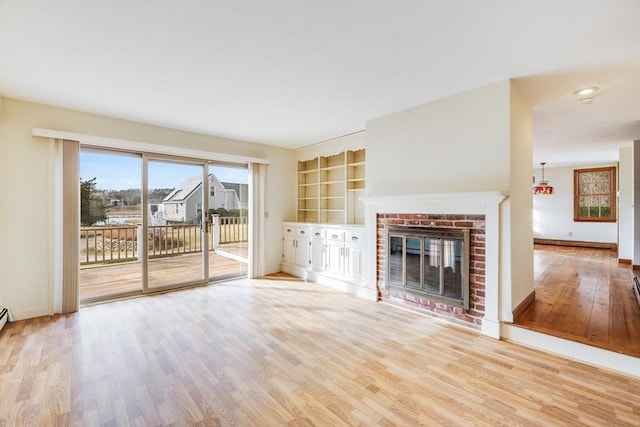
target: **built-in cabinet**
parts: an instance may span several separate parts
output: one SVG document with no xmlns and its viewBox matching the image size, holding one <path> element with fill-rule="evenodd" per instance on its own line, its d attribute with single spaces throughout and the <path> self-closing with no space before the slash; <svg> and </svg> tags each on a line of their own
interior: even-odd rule
<svg viewBox="0 0 640 427">
<path fill-rule="evenodd" d="M 310 268 L 311 264 L 311 231 L 309 227 L 302 225 L 298 226 L 285 224 L 283 228 L 283 262 L 292 265 L 304 268 Z"/>
<path fill-rule="evenodd" d="M 304 223 L 283 223 L 283 238 L 284 244 L 282 270 L 291 274 L 311 280 L 322 282 L 324 278 L 334 281 L 353 283 L 362 283 L 364 276 L 363 262 L 364 258 L 364 231 L 362 226 L 352 226 L 331 224 L 323 225 Z"/>
<path fill-rule="evenodd" d="M 308 223 L 363 224 L 364 212 L 363 205 L 359 198 L 364 195 L 365 181 L 365 149 L 352 151 L 346 151 L 338 154 L 326 156 L 320 156 L 310 160 L 298 162 L 298 180 L 297 217 L 299 222 Z"/>
<path fill-rule="evenodd" d="M 325 243 L 325 270 L 327 273 L 342 277 L 350 281 L 361 281 L 363 278 L 363 267 L 362 269 L 363 253 L 362 246 L 363 234 L 362 230 L 353 230 L 327 229 Z"/>
</svg>

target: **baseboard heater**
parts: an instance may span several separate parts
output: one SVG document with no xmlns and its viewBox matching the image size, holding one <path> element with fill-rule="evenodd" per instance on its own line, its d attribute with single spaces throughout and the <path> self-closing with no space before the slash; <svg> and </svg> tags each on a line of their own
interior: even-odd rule
<svg viewBox="0 0 640 427">
<path fill-rule="evenodd" d="M 9 319 L 9 313 L 7 308 L 2 308 L 0 311 L 0 331 L 1 331 Z"/>
<path fill-rule="evenodd" d="M 640 306 L 640 281 L 638 277 L 636 276 L 634 276 L 633 281 L 633 289 L 638 303 Z"/>
</svg>

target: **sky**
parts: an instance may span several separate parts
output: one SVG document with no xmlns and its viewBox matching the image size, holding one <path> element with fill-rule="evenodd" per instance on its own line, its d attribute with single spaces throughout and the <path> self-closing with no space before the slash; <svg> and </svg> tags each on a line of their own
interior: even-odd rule
<svg viewBox="0 0 640 427">
<path fill-rule="evenodd" d="M 132 154 L 113 154 L 82 150 L 80 156 L 80 177 L 84 180 L 96 178 L 97 188 L 104 190 L 117 190 L 141 188 L 141 166 L 142 160 L 141 156 Z M 202 173 L 199 166 L 189 164 L 150 160 L 148 165 L 149 175 L 148 185 L 150 189 L 163 188 L 173 188 L 188 178 Z M 223 182 L 242 183 L 246 184 L 248 180 L 248 173 L 247 169 L 216 165 L 210 166 L 210 170 Z"/>
</svg>

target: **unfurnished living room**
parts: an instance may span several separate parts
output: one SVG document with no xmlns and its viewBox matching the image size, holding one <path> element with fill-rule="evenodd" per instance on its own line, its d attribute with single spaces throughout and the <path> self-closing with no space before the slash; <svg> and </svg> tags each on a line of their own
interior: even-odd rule
<svg viewBox="0 0 640 427">
<path fill-rule="evenodd" d="M 640 426 L 640 213 L 640 48 L 640 0 L 461 1 L 393 0 L 91 1 L 0 0 L 0 426 L 62 425 L 455 426 Z"/>
</svg>

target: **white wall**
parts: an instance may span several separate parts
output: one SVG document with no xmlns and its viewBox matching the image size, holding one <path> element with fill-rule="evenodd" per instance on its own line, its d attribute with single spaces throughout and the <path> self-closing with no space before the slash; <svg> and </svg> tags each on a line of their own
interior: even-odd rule
<svg viewBox="0 0 640 427">
<path fill-rule="evenodd" d="M 629 147 L 624 147 L 619 150 L 619 159 L 618 178 L 619 188 L 618 211 L 618 259 L 631 261 L 633 258 L 633 220 L 634 216 L 633 195 L 633 148 Z"/>
<path fill-rule="evenodd" d="M 31 137 L 32 128 L 42 128 L 184 148 L 268 159 L 272 163 L 268 166 L 267 189 L 267 208 L 269 215 L 265 222 L 265 241 L 270 242 L 281 242 L 281 223 L 285 217 L 293 216 L 295 193 L 281 190 L 290 186 L 291 176 L 295 176 L 295 159 L 292 151 L 259 144 L 186 132 L 5 98 L 2 102 L 0 121 L 3 125 L 0 141 L 0 157 L 2 161 L 0 191 L 3 197 L 0 206 L 0 251 L 3 268 L 0 272 L 0 294 L 17 319 L 52 313 L 52 278 L 50 272 L 50 223 L 47 203 L 52 198 L 50 180 L 52 168 L 49 159 L 49 143 L 44 139 Z M 265 265 L 267 272 L 279 271 L 282 250 L 280 245 L 267 246 Z"/>
<path fill-rule="evenodd" d="M 573 175 L 574 167 L 566 167 L 556 168 L 545 166 L 545 178 L 554 188 L 555 193 L 551 195 L 538 195 L 533 197 L 533 224 L 534 237 L 549 239 L 568 240 L 589 242 L 612 243 L 617 243 L 617 223 L 573 222 Z M 598 164 L 596 165 L 582 165 L 576 168 L 585 168 L 611 166 L 617 166 L 613 164 Z M 541 170 L 537 169 L 533 171 L 537 183 L 541 178 Z"/>
</svg>

